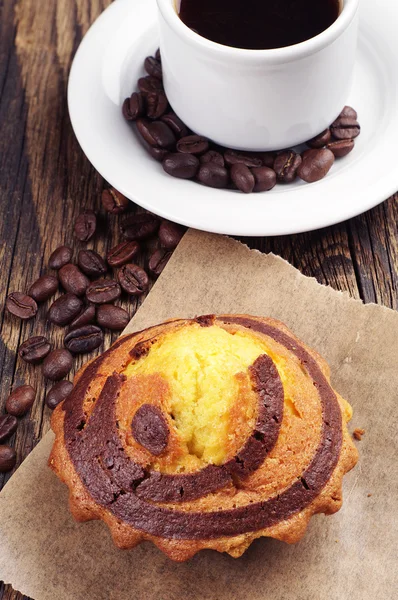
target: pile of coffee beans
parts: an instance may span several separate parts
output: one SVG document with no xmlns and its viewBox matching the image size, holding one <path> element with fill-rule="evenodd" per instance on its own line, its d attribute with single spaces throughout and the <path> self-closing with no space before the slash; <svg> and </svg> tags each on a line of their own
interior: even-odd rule
<svg viewBox="0 0 398 600">
<path fill-rule="evenodd" d="M 138 80 L 138 90 L 124 100 L 122 111 L 126 120 L 135 124 L 143 145 L 154 159 L 162 163 L 164 171 L 174 177 L 194 180 L 208 187 L 233 189 L 246 193 L 270 191 L 277 183 L 290 184 L 298 178 L 307 183 L 312 183 L 323 179 L 329 172 L 335 161 L 349 154 L 355 146 L 355 139 L 360 133 L 360 126 L 357 120 L 357 112 L 347 105 L 333 124 L 327 129 L 306 143 L 305 147 L 274 152 L 252 152 L 236 151 L 219 146 L 203 136 L 194 134 L 171 109 L 163 87 L 161 59 L 159 49 L 154 57 L 145 58 L 144 67 L 148 75 Z"/>
<path fill-rule="evenodd" d="M 89 353 L 100 347 L 104 340 L 104 331 L 122 331 L 131 319 L 129 313 L 123 308 L 114 304 L 123 294 L 134 298 L 148 292 L 151 277 L 155 278 L 160 275 L 185 232 L 185 228 L 146 212 L 122 215 L 120 225 L 120 232 L 123 239 L 103 257 L 93 250 L 81 249 L 73 263 L 73 249 L 66 246 L 57 247 L 49 257 L 48 266 L 53 272 L 43 275 L 29 286 L 26 292 L 18 291 L 9 294 L 6 301 L 6 308 L 13 317 L 26 320 L 35 317 L 38 311 L 38 305 L 52 298 L 61 288 L 63 293 L 52 302 L 47 313 L 47 321 L 54 326 L 66 328 L 62 348 L 53 348 L 47 337 L 36 335 L 22 342 L 18 350 L 19 358 L 31 365 L 42 365 L 42 373 L 45 378 L 54 383 L 46 395 L 45 404 L 52 410 L 68 396 L 73 388 L 73 384 L 65 379 L 73 368 L 74 356 Z M 6 414 L 0 417 L 0 473 L 13 469 L 16 463 L 16 451 L 3 443 L 15 433 L 18 425 L 18 417 L 24 416 L 33 405 L 36 395 L 35 389 L 29 385 L 23 385 L 14 389 L 6 402 Z M 92 239 L 97 229 L 97 214 L 91 210 L 85 210 L 78 217 L 74 225 L 75 238 L 84 243 Z M 108 214 L 117 215 L 126 212 L 132 203 L 114 188 L 103 190 L 101 199 L 103 207 Z M 148 263 L 148 273 L 134 261 L 145 243 L 156 237 L 157 241 Z M 110 270 L 114 271 L 113 277 L 108 275 Z"/>
<path fill-rule="evenodd" d="M 35 399 L 36 393 L 35 389 L 29 385 L 23 385 L 14 389 L 14 390 L 8 398 L 5 406 L 7 414 L 0 416 L 0 473 L 8 472 L 14 468 L 16 463 L 16 452 L 12 447 L 3 443 L 14 434 L 17 429 L 18 423 L 17 417 L 22 417 L 28 412 L 33 405 Z"/>
</svg>

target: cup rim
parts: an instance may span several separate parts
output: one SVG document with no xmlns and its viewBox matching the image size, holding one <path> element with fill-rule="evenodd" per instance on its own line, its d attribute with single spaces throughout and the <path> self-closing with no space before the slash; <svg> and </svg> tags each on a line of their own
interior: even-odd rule
<svg viewBox="0 0 398 600">
<path fill-rule="evenodd" d="M 263 63 L 267 62 L 275 64 L 299 60 L 315 53 L 330 45 L 344 33 L 353 20 L 358 10 L 360 0 L 344 0 L 343 9 L 334 23 L 321 33 L 314 37 L 294 45 L 273 49 L 253 50 L 226 46 L 203 37 L 191 30 L 179 17 L 174 5 L 175 0 L 157 0 L 158 9 L 169 26 L 181 38 L 189 44 L 214 57 L 237 60 L 242 62 Z"/>
</svg>

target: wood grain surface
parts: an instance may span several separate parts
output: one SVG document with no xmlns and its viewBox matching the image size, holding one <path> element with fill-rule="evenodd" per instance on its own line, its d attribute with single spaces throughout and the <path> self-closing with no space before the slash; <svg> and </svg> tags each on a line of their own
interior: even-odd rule
<svg viewBox="0 0 398 600">
<path fill-rule="evenodd" d="M 7 293 L 19 290 L 23 291 L 41 274 L 46 272 L 49 255 L 60 244 L 74 245 L 76 255 L 81 246 L 73 239 L 73 221 L 83 208 L 93 208 L 99 212 L 100 230 L 88 247 L 93 248 L 103 255 L 119 238 L 118 217 L 106 216 L 100 205 L 100 194 L 106 184 L 90 165 L 78 145 L 71 128 L 66 103 L 67 80 L 72 58 L 85 32 L 98 15 L 110 4 L 110 0 L 46 0 L 0 0 L 0 209 L 0 278 L 0 415 L 4 410 L 5 401 L 12 388 L 24 382 L 30 383 L 40 391 L 30 414 L 20 420 L 18 431 L 10 441 L 18 453 L 18 464 L 23 460 L 49 428 L 50 411 L 44 405 L 45 387 L 40 368 L 28 366 L 17 358 L 17 349 L 21 342 L 34 334 L 47 336 L 56 347 L 62 345 L 63 331 L 58 328 L 50 328 L 44 317 L 49 303 L 42 304 L 36 319 L 24 323 L 10 317 L 3 309 Z M 369 212 L 342 224 L 315 232 L 286 237 L 241 239 L 249 246 L 281 255 L 303 273 L 366 302 L 375 302 L 397 310 L 398 302 L 398 195 Z M 0 584 L 0 600 L 20 600 L 24 597 L 6 585 Z M 133 315 L 138 303 L 123 301 L 123 306 Z M 147 266 L 148 251 L 139 256 L 139 264 Z M 1 488 L 12 474 L 0 475 Z M 106 335 L 105 348 L 110 345 L 112 338 Z M 76 369 L 84 359 L 78 359 Z"/>
</svg>

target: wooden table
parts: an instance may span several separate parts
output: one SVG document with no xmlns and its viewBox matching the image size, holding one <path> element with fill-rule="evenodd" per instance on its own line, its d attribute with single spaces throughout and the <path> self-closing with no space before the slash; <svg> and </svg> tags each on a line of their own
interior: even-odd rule
<svg viewBox="0 0 398 600">
<path fill-rule="evenodd" d="M 4 410 L 4 404 L 11 388 L 27 381 L 41 391 L 30 414 L 23 418 L 12 441 L 21 462 L 49 428 L 50 411 L 44 405 L 45 388 L 40 368 L 29 367 L 16 358 L 18 345 L 32 334 L 48 336 L 54 344 L 62 344 L 63 331 L 50 329 L 44 318 L 48 305 L 42 306 L 37 319 L 23 323 L 13 320 L 4 311 L 5 298 L 9 292 L 26 289 L 29 283 L 45 272 L 49 254 L 60 244 L 74 244 L 72 223 L 83 207 L 100 210 L 100 194 L 106 184 L 84 156 L 73 134 L 68 116 L 66 94 L 69 69 L 73 55 L 90 24 L 110 4 L 110 0 L 71 0 L 67 1 L 5 0 L 0 3 L 0 154 L 1 215 L 0 224 L 0 270 L 2 281 L 0 292 L 1 319 L 0 324 L 0 415 Z M 321 283 L 349 292 L 352 297 L 398 309 L 398 195 L 365 214 L 342 224 L 315 232 L 287 237 L 244 239 L 251 247 L 281 255 L 306 275 L 314 277 Z M 89 246 L 104 254 L 119 238 L 117 217 L 110 218 L 100 211 L 101 232 Z M 0 600 L 20 600 L 23 596 L 0 583 Z M 138 303 L 123 303 L 133 316 Z M 140 256 L 140 264 L 147 266 L 148 254 Z M 0 474 L 0 490 L 9 477 Z M 106 335 L 105 347 L 111 343 L 111 335 Z"/>
</svg>

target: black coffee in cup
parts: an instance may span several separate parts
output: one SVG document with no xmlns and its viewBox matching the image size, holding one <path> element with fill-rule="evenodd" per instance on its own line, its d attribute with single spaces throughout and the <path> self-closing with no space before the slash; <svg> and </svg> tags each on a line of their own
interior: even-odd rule
<svg viewBox="0 0 398 600">
<path fill-rule="evenodd" d="M 324 31 L 334 23 L 339 15 L 342 2 L 338 0 L 181 0 L 180 5 L 179 16 L 184 23 L 200 35 L 212 41 L 228 46 L 250 49 L 271 49 L 294 45 L 312 38 Z"/>
</svg>

